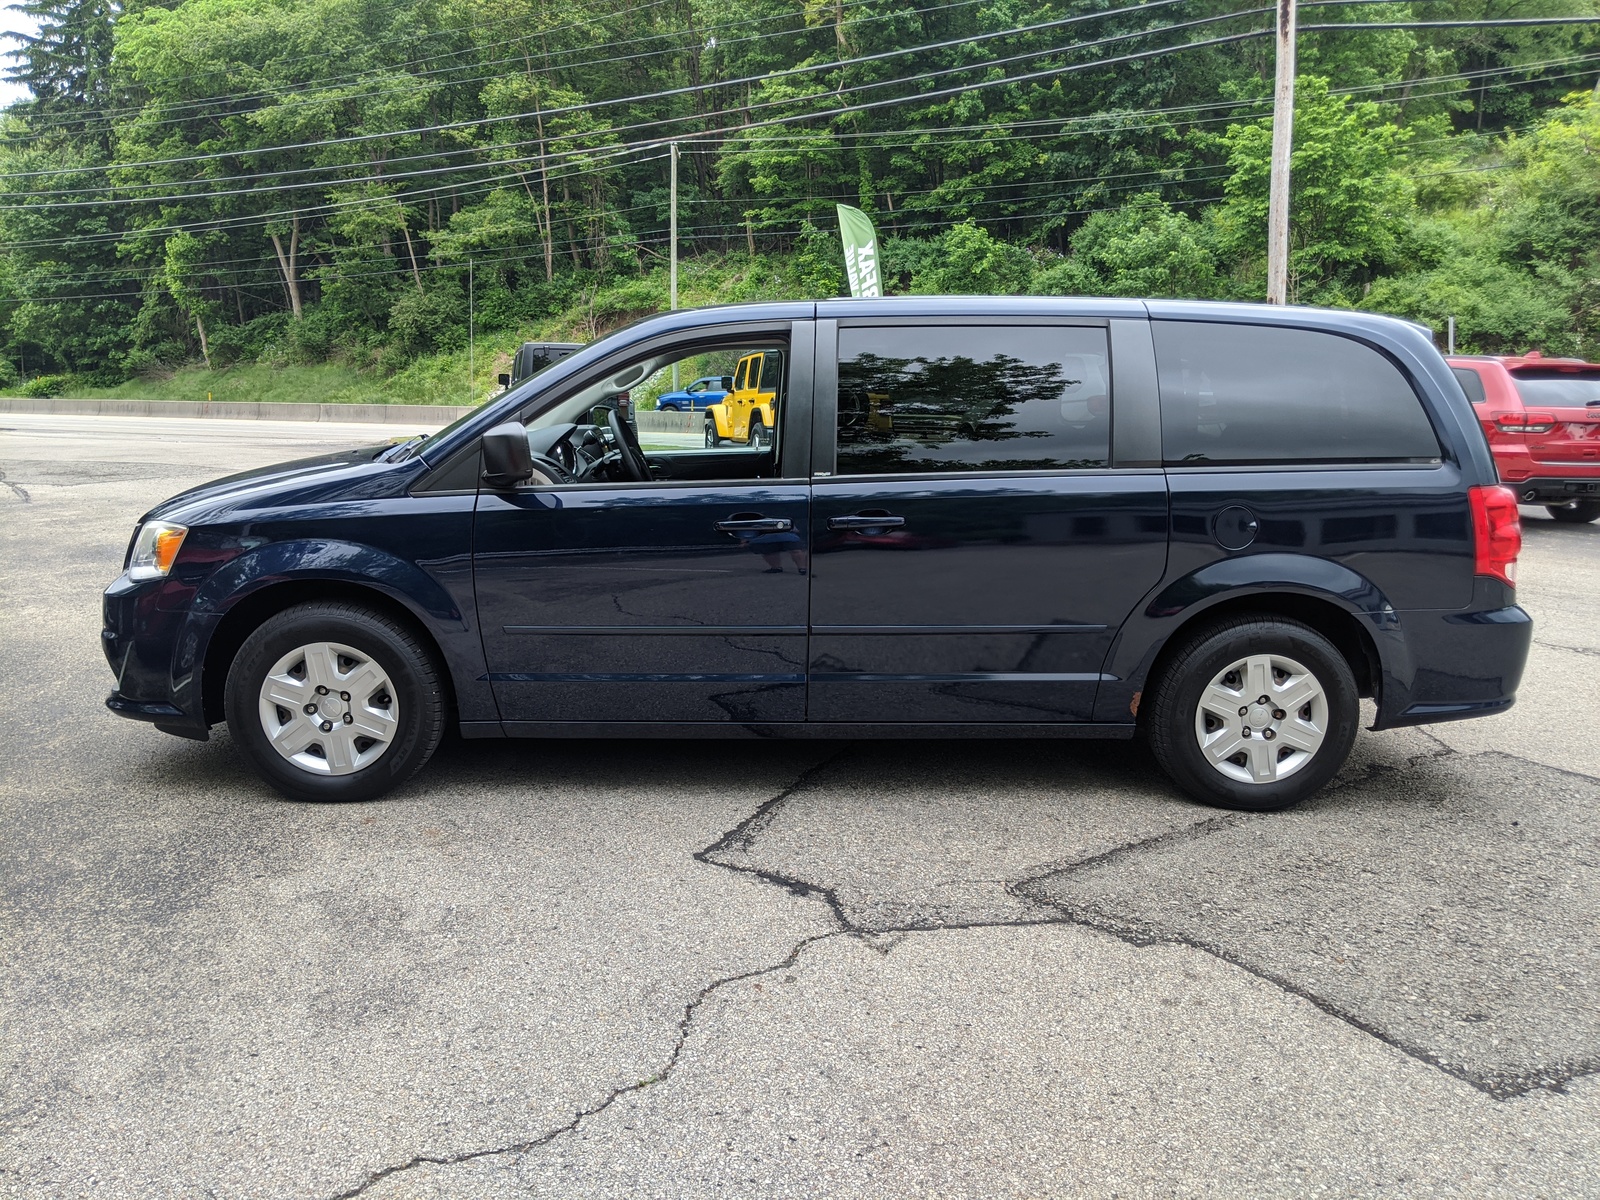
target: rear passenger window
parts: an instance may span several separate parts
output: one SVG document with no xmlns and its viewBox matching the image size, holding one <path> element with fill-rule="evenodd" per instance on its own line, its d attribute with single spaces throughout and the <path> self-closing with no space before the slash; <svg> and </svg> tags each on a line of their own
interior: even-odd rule
<svg viewBox="0 0 1600 1200">
<path fill-rule="evenodd" d="M 1110 379 L 1106 329 L 1098 327 L 1042 326 L 845 327 L 839 331 L 838 475 L 1099 468 L 1108 464 L 1110 440 Z"/>
<path fill-rule="evenodd" d="M 1164 458 L 1170 464 L 1437 461 L 1440 453 L 1436 436 L 1411 386 L 1389 359 L 1359 342 L 1333 334 L 1289 328 L 1198 322 L 1157 321 L 1152 323 L 1160 383 Z"/>
<path fill-rule="evenodd" d="M 1482 377 L 1477 371 L 1471 368 L 1462 368 L 1456 367 L 1451 370 L 1460 383 L 1469 400 L 1476 405 L 1486 403 L 1486 393 Z"/>
</svg>

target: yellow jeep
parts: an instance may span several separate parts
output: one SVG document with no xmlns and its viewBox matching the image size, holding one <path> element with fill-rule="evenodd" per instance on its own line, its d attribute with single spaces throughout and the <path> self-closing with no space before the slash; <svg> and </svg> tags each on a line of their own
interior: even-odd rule
<svg viewBox="0 0 1600 1200">
<path fill-rule="evenodd" d="M 768 350 L 746 355 L 740 359 L 732 377 L 732 390 L 719 402 L 705 408 L 705 447 L 710 448 L 720 447 L 726 440 L 764 449 L 771 446 L 776 426 L 777 393 L 781 383 L 783 366 L 779 352 Z"/>
</svg>

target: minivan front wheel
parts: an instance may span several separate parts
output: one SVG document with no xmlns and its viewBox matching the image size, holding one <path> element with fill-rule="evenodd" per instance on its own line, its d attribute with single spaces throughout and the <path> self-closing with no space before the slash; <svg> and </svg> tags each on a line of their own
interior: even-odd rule
<svg viewBox="0 0 1600 1200">
<path fill-rule="evenodd" d="M 225 703 L 230 732 L 264 778 L 289 798 L 324 802 L 374 799 L 409 779 L 431 756 L 443 733 L 445 701 L 438 673 L 426 649 L 410 631 L 380 613 L 345 603 L 314 603 L 292 607 L 264 622 L 243 644 L 228 674 Z"/>
<path fill-rule="evenodd" d="M 1165 772 L 1190 796 L 1203 802 L 1243 810 L 1266 811 L 1288 807 L 1322 788 L 1342 766 L 1352 746 L 1359 717 L 1357 687 L 1348 662 L 1328 640 L 1310 627 L 1285 619 L 1260 616 L 1233 619 L 1199 634 L 1177 653 L 1163 671 L 1147 713 L 1146 726 L 1152 751 Z"/>
</svg>

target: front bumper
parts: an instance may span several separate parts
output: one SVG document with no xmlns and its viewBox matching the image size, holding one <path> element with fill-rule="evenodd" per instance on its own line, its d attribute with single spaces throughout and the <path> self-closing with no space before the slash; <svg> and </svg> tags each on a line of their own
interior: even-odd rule
<svg viewBox="0 0 1600 1200">
<path fill-rule="evenodd" d="M 180 646 L 186 635 L 184 606 L 189 593 L 165 580 L 133 582 L 124 575 L 110 585 L 103 595 L 102 647 L 115 678 L 115 688 L 105 703 L 118 716 L 151 722 L 164 732 L 198 740 L 207 740 L 209 727 L 203 716 L 192 671 L 175 672 L 175 664 L 181 659 Z"/>
<path fill-rule="evenodd" d="M 126 718 L 150 722 L 160 731 L 193 740 L 204 741 L 209 740 L 209 730 L 205 725 L 196 723 L 173 704 L 161 701 L 142 701 L 129 699 L 117 692 L 111 692 L 105 703 L 109 711 Z"/>
</svg>

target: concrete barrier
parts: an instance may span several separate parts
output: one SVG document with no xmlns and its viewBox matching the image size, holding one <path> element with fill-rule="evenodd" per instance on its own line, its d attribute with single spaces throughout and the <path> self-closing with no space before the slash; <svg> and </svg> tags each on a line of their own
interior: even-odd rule
<svg viewBox="0 0 1600 1200">
<path fill-rule="evenodd" d="M 446 424 L 472 410 L 467 406 L 252 402 L 0 397 L 0 413 L 9 412 L 60 415 L 93 415 L 293 421 L 304 422 L 354 422 L 411 425 Z M 642 433 L 692 434 L 698 432 L 705 419 L 703 414 L 653 411 L 636 411 L 636 429 Z"/>
<path fill-rule="evenodd" d="M 409 425 L 445 425 L 471 410 L 468 406 L 252 402 L 227 402 L 0 397 L 0 413 L 8 412 L 65 415 L 130 416 L 314 422 L 352 422 Z"/>
<path fill-rule="evenodd" d="M 693 433 L 699 430 L 705 418 L 702 413 L 661 412 L 653 410 L 635 412 L 637 431 L 641 433 Z"/>
</svg>

